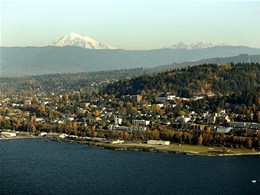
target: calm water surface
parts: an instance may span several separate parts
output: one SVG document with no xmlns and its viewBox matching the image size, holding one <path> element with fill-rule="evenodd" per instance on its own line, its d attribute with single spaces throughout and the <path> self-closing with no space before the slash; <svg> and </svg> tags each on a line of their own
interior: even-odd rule
<svg viewBox="0 0 260 195">
<path fill-rule="evenodd" d="M 107 150 L 73 143 L 57 142 L 51 141 L 47 142 L 41 139 L 21 139 L 17 140 L 8 140 L 0 141 L 0 194 L 3 195 L 9 194 L 16 195 L 66 194 L 71 195 L 75 194 L 94 195 L 155 195 L 159 194 L 166 195 L 170 194 L 177 195 L 203 194 L 212 195 L 229 195 L 260 194 L 260 157 L 254 156 L 216 157 L 190 156 L 162 153 L 157 153 Z M 251 182 L 252 179 L 259 179 L 255 184 Z"/>
</svg>

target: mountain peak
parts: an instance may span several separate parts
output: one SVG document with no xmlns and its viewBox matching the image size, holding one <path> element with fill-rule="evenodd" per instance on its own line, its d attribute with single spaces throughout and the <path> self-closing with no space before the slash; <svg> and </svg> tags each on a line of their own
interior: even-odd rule
<svg viewBox="0 0 260 195">
<path fill-rule="evenodd" d="M 72 32 L 49 44 L 49 46 L 57 46 L 61 47 L 66 46 L 74 46 L 81 47 L 89 49 L 116 49 L 115 47 L 105 44 L 98 42 L 91 38 L 87 36 L 82 36 L 76 33 Z"/>
<path fill-rule="evenodd" d="M 188 45 L 184 44 L 181 40 L 180 42 L 169 47 L 171 49 L 186 49 L 190 50 L 197 49 L 201 49 L 208 48 L 216 46 L 228 46 L 227 44 L 221 43 L 223 44 L 213 45 L 212 43 L 208 43 L 202 40 L 201 39 L 198 43 L 194 44 L 195 43 Z"/>
<path fill-rule="evenodd" d="M 190 49 L 189 46 L 184 43 L 185 42 L 180 41 L 180 42 L 176 44 L 171 46 L 170 48 L 173 49 Z"/>
</svg>

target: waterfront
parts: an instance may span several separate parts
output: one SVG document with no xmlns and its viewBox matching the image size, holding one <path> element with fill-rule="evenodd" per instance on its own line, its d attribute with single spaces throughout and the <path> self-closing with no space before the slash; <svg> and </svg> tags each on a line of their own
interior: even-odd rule
<svg viewBox="0 0 260 195">
<path fill-rule="evenodd" d="M 4 140 L 0 142 L 0 159 L 1 175 L 0 180 L 1 184 L 0 188 L 1 194 L 109 194 L 150 194 L 240 194 L 257 194 L 260 189 L 260 170 L 259 168 L 260 160 L 259 156 L 236 156 L 222 157 L 190 156 L 174 154 L 162 153 L 108 150 L 74 143 L 46 141 L 39 139 L 18 139 L 16 140 Z M 252 179 L 257 179 L 256 183 L 251 182 Z"/>
</svg>

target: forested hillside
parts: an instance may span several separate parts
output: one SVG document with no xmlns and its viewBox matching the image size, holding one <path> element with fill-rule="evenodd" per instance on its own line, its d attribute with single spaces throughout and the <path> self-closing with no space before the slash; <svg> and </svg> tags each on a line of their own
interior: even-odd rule
<svg viewBox="0 0 260 195">
<path fill-rule="evenodd" d="M 259 63 L 237 63 L 239 64 L 230 63 L 222 65 L 212 64 L 205 64 L 197 66 L 189 67 L 177 70 L 168 71 L 163 73 L 144 75 L 140 77 L 129 80 L 123 80 L 119 82 L 108 85 L 104 91 L 109 94 L 114 94 L 115 96 L 119 96 L 127 94 L 139 94 L 143 93 L 148 94 L 162 92 L 175 94 L 184 97 L 189 97 L 193 94 L 199 93 L 204 94 L 211 91 L 217 94 L 228 94 L 232 92 L 237 93 L 241 93 L 245 91 L 252 92 L 260 90 L 260 67 Z"/>
<path fill-rule="evenodd" d="M 107 71 L 91 72 L 74 73 L 66 74 L 54 74 L 34 76 L 24 77 L 4 77 L 0 78 L 0 94 L 11 95 L 15 94 L 19 95 L 23 95 L 32 96 L 37 93 L 44 92 L 50 93 L 51 92 L 60 93 L 77 91 L 81 91 L 82 94 L 93 93 L 98 93 L 101 87 L 106 85 L 111 82 L 115 82 L 118 80 L 127 78 L 132 77 L 130 78 L 139 76 L 143 74 L 143 68 L 137 68 L 133 69 L 127 69 Z"/>
<path fill-rule="evenodd" d="M 260 78 L 260 67 L 259 63 L 228 63 L 223 65 L 211 64 L 207 64 L 177 69 L 173 69 L 161 73 L 153 74 L 146 74 L 150 71 L 156 71 L 154 70 L 140 68 L 132 69 L 126 69 L 109 71 L 91 72 L 67 74 L 54 74 L 37 76 L 8 78 L 1 77 L 0 80 L 1 94 L 16 94 L 32 96 L 34 94 L 41 92 L 66 92 L 81 91 L 81 94 L 94 94 L 103 93 L 112 94 L 118 97 L 122 95 L 131 94 L 149 94 L 161 92 L 170 93 L 185 97 L 189 97 L 194 94 L 204 94 L 210 91 L 217 93 L 225 94 L 233 92 L 237 93 L 246 91 L 254 93 L 254 91 L 259 90 Z M 159 67 L 158 66 L 157 72 L 164 70 Z"/>
<path fill-rule="evenodd" d="M 220 58 L 221 57 L 216 58 L 212 58 L 206 59 L 201 60 L 192 62 L 174 63 L 169 65 L 165 65 L 149 68 L 144 69 L 144 73 L 147 74 L 152 74 L 161 72 L 170 71 L 174 69 L 179 69 L 184 68 L 190 66 L 195 66 L 203 64 L 216 64 L 220 65 L 230 63 L 230 62 L 237 63 L 244 63 L 248 62 L 255 63 L 260 63 L 260 54 L 256 55 L 241 54 L 237 56 L 236 56 Z"/>
</svg>

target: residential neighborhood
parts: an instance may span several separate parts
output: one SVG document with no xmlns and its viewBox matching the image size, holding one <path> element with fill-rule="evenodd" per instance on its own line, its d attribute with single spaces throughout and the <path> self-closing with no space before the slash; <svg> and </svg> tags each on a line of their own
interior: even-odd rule
<svg viewBox="0 0 260 195">
<path fill-rule="evenodd" d="M 0 125 L 1 131 L 24 132 L 37 136 L 41 136 L 45 133 L 49 133 L 49 137 L 53 136 L 57 133 L 62 136 L 66 135 L 69 136 L 110 138 L 117 139 L 121 138 L 128 139 L 142 138 L 141 134 L 151 134 L 150 139 L 161 139 L 164 130 L 171 131 L 201 133 L 205 131 L 209 131 L 229 135 L 247 137 L 256 137 L 259 133 L 260 126 L 254 113 L 243 114 L 236 112 L 245 105 L 234 105 L 226 104 L 223 109 L 218 109 L 218 112 L 212 112 L 207 104 L 214 102 L 214 93 L 190 97 L 190 98 L 179 97 L 175 95 L 160 93 L 154 96 L 140 95 L 142 94 L 127 95 L 117 98 L 107 95 L 90 97 L 88 101 L 80 97 L 80 92 L 74 92 L 71 94 L 39 93 L 32 97 L 24 97 L 14 96 L 1 98 L 0 111 L 1 111 L 0 120 Z M 203 106 L 201 109 L 193 109 L 199 104 Z M 249 121 L 238 121 L 244 118 L 245 120 L 252 119 Z"/>
</svg>

